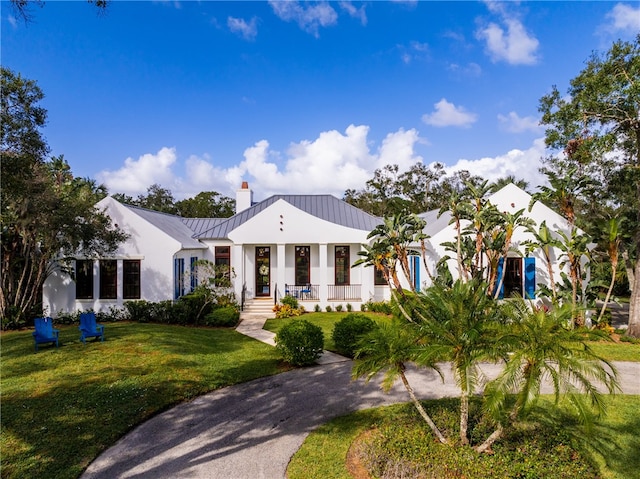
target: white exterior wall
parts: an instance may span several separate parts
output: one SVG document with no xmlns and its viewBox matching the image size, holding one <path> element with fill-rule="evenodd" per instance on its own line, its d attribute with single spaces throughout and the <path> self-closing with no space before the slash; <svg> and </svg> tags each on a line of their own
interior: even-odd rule
<svg viewBox="0 0 640 479">
<path fill-rule="evenodd" d="M 101 201 L 97 206 L 105 209 L 113 222 L 130 235 L 129 239 L 120 246 L 113 256 L 104 259 L 118 259 L 117 299 L 99 299 L 99 279 L 98 260 L 94 264 L 94 290 L 93 299 L 75 300 L 76 292 L 75 284 L 69 276 L 58 272 L 46 280 L 43 291 L 43 304 L 48 314 L 54 317 L 60 312 L 72 312 L 92 309 L 97 312 L 106 311 L 111 307 L 122 308 L 123 302 L 122 259 L 136 259 L 141 261 L 141 299 L 156 302 L 173 298 L 174 287 L 173 276 L 173 257 L 181 248 L 181 244 L 113 199 L 109 197 Z M 194 250 L 180 253 L 185 259 L 185 271 L 189 269 L 189 257 L 197 255 Z M 199 256 L 203 253 L 198 251 Z"/>
</svg>

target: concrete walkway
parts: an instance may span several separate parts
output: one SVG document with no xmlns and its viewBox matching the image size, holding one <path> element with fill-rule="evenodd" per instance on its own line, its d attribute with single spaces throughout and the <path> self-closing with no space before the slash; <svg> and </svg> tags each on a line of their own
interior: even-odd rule
<svg viewBox="0 0 640 479">
<path fill-rule="evenodd" d="M 82 479 L 146 478 L 233 479 L 284 479 L 288 462 L 310 432 L 332 418 L 358 410 L 410 400 L 399 384 L 388 394 L 382 393 L 377 382 L 351 381 L 351 361 L 336 355 L 328 355 L 326 364 L 291 371 L 215 391 L 162 413 L 137 427 L 100 456 L 89 466 Z M 444 368 L 445 378 L 444 384 L 435 371 L 409 371 L 408 376 L 418 396 L 424 399 L 458 395 L 458 390 L 448 368 Z M 625 394 L 640 394 L 640 363 L 616 363 Z M 273 341 L 273 334 L 261 331 L 256 320 L 239 326 L 238 331 L 266 342 Z M 500 366 L 489 365 L 483 368 L 489 378 L 500 372 Z"/>
</svg>

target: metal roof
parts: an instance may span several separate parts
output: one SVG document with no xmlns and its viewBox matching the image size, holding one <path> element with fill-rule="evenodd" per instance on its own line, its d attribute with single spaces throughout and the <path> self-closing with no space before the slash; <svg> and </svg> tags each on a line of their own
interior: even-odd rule
<svg viewBox="0 0 640 479">
<path fill-rule="evenodd" d="M 123 205 L 133 212 L 159 229 L 180 243 L 183 249 L 204 249 L 206 246 L 194 238 L 194 232 L 188 226 L 183 223 L 184 218 L 174 215 L 155 211 L 131 205 Z"/>
<path fill-rule="evenodd" d="M 360 230 L 370 231 L 381 223 L 381 219 L 371 215 L 331 195 L 274 195 L 223 221 L 206 231 L 196 234 L 195 238 L 203 239 L 226 238 L 229 233 L 267 208 L 277 201 L 282 200 L 309 214 L 326 221 L 343 226 Z"/>
<path fill-rule="evenodd" d="M 419 214 L 418 216 L 426 221 L 426 226 L 423 231 L 426 235 L 432 236 L 438 233 L 444 229 L 450 222 L 451 218 L 451 214 L 449 211 L 445 211 L 441 216 L 439 210 L 432 210 Z"/>
<path fill-rule="evenodd" d="M 194 236 L 209 230 L 216 226 L 222 222 L 226 221 L 229 218 L 188 218 L 180 217 L 181 221 L 194 233 Z"/>
</svg>

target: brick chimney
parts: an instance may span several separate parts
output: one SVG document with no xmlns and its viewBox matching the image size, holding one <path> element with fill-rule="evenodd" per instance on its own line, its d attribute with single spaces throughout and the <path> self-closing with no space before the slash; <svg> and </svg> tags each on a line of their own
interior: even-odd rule
<svg viewBox="0 0 640 479">
<path fill-rule="evenodd" d="M 253 191 L 249 189 L 248 182 L 243 181 L 240 189 L 236 190 L 236 214 L 252 206 L 253 202 Z"/>
</svg>

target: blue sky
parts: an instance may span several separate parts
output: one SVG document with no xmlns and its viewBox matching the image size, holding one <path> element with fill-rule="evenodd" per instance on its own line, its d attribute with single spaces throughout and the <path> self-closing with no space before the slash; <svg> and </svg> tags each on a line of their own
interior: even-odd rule
<svg viewBox="0 0 640 479">
<path fill-rule="evenodd" d="M 113 1 L 102 16 L 84 1 L 47 1 L 43 8 L 33 8 L 33 21 L 27 24 L 16 18 L 7 1 L 1 1 L 1 64 L 37 82 L 46 95 L 43 105 L 50 112 L 44 134 L 55 155 L 64 154 L 75 175 L 97 179 L 114 192 L 139 195 L 155 182 L 172 191 L 177 200 L 211 189 L 232 197 L 242 180 L 248 181 L 258 200 L 272 193 L 332 193 L 340 198 L 347 188 L 361 189 L 376 168 L 395 162 L 403 171 L 417 161 L 445 163 L 450 170 L 467 169 L 490 180 L 509 174 L 528 180 L 533 187 L 544 181 L 537 171 L 545 152 L 542 131 L 538 125 L 538 101 L 555 84 L 563 92 L 593 51 L 605 52 L 615 39 L 631 40 L 640 29 L 640 7 L 637 2 L 463 2 L 399 1 L 391 2 Z"/>
</svg>

